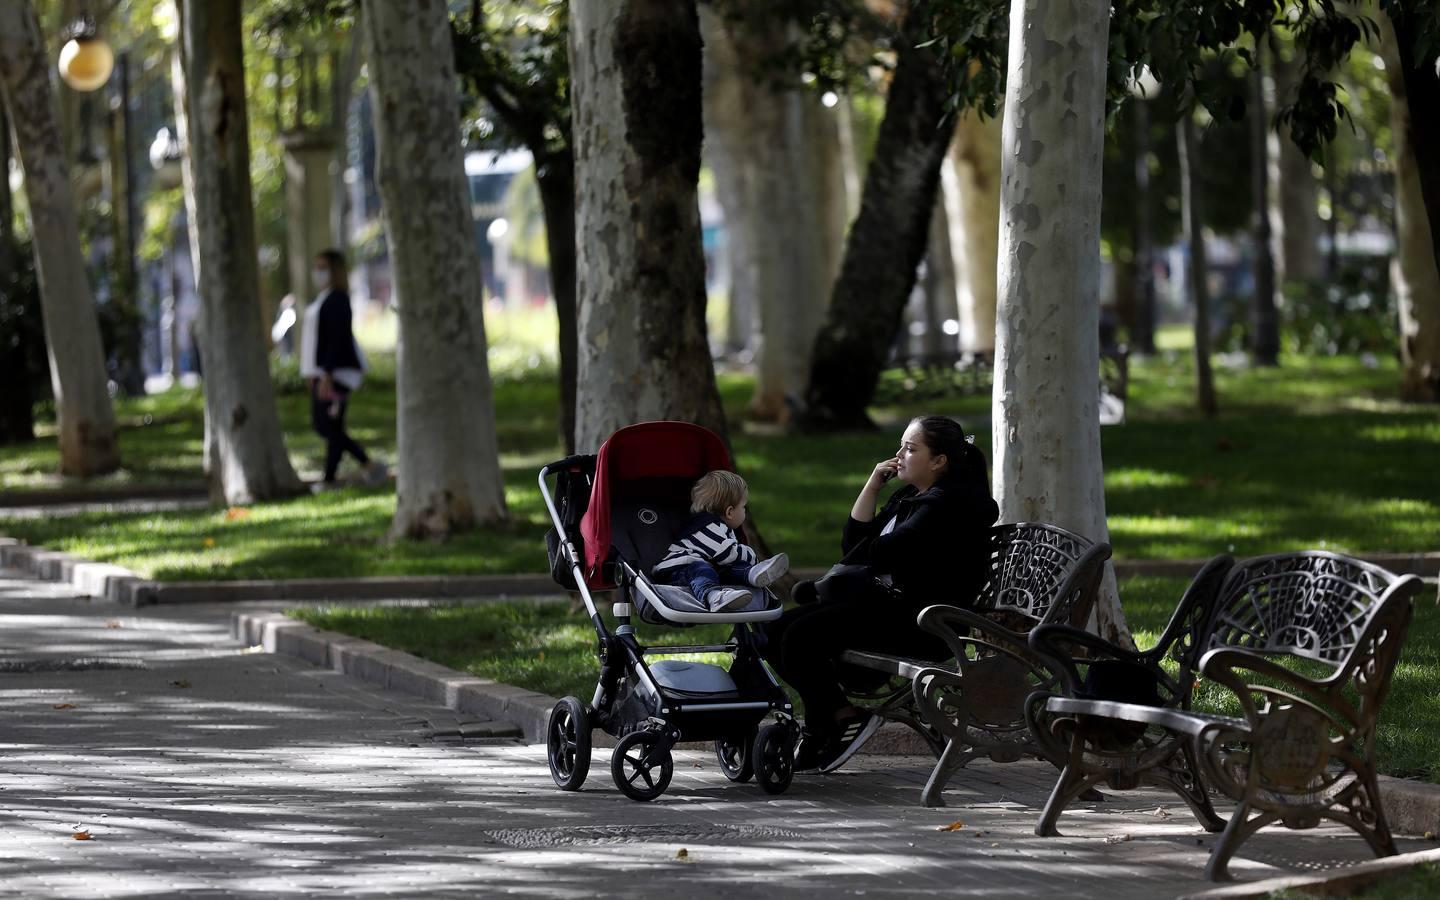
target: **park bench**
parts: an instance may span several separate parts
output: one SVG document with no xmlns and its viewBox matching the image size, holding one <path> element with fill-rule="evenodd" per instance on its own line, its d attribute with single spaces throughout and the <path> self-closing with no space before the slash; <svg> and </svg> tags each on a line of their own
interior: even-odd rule
<svg viewBox="0 0 1440 900">
<path fill-rule="evenodd" d="M 916 730 L 939 759 L 921 795 L 924 806 L 944 806 L 942 791 L 954 772 L 981 755 L 1004 763 L 1041 752 L 1032 741 L 1024 714 L 1024 702 L 1032 691 L 1056 685 L 1056 674 L 1028 647 L 1026 633 L 1039 623 L 1087 624 L 1111 548 L 1052 525 L 1020 522 L 991 528 L 991 573 L 973 605 L 967 609 L 944 605 L 927 606 L 918 616 L 918 626 L 942 639 L 952 655 L 949 661 L 939 662 L 854 650 L 842 653 L 841 662 L 881 675 L 883 684 L 859 689 L 849 677 L 851 699 L 890 720 L 901 722 Z"/>
<path fill-rule="evenodd" d="M 1039 690 L 1025 704 L 1034 735 L 1061 773 L 1036 827 L 1037 835 L 1055 835 L 1057 818 L 1069 803 L 1101 782 L 1122 791 L 1146 782 L 1170 788 L 1183 799 L 1208 831 L 1225 831 L 1213 849 L 1204 874 L 1211 880 L 1226 879 L 1228 860 L 1253 832 L 1276 820 L 1293 829 L 1311 828 L 1327 817 L 1355 829 L 1382 857 L 1396 852 L 1380 802 L 1374 758 L 1375 725 L 1412 615 L 1411 596 L 1423 582 L 1341 555 L 1317 550 L 1258 557 L 1238 564 L 1223 556 L 1209 562 L 1193 581 L 1156 646 L 1143 653 L 1117 647 L 1093 635 L 1063 626 L 1043 626 L 1030 633 L 1031 647 L 1061 673 L 1061 690 Z M 1238 716 L 1195 709 L 1193 689 L 1212 682 Z M 1227 823 L 1216 814 L 1208 794 L 1213 788 L 1237 803 Z"/>
</svg>

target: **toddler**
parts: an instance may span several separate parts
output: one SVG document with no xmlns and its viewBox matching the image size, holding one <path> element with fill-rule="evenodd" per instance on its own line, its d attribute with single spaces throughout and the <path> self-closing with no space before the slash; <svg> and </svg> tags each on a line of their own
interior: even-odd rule
<svg viewBox="0 0 1440 900">
<path fill-rule="evenodd" d="M 699 478 L 691 491 L 691 517 L 680 530 L 663 559 L 655 566 L 654 573 L 657 581 L 686 588 L 713 612 L 736 611 L 752 601 L 751 590 L 725 585 L 748 585 L 765 588 L 788 572 L 788 557 L 783 553 L 759 562 L 753 549 L 739 541 L 736 534 L 747 515 L 748 486 L 737 473 L 716 470 Z"/>
</svg>

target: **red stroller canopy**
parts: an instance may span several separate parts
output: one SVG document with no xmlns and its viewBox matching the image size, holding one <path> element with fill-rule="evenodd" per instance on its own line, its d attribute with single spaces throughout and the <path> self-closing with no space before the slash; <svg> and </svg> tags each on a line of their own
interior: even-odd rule
<svg viewBox="0 0 1440 900">
<path fill-rule="evenodd" d="M 599 449 L 589 504 L 580 525 L 584 548 L 586 582 L 593 588 L 610 588 L 601 575 L 601 568 L 611 550 L 611 500 L 624 492 L 625 483 L 641 479 L 682 478 L 693 480 L 713 470 L 733 470 L 729 452 L 717 434 L 701 426 L 681 421 L 652 421 L 625 427 L 616 431 Z"/>
</svg>

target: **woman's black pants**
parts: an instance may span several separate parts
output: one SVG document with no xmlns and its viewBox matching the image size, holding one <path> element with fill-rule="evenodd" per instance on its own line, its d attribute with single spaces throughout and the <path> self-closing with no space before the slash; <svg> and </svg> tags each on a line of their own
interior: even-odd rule
<svg viewBox="0 0 1440 900">
<path fill-rule="evenodd" d="M 806 730 L 822 734 L 835 730 L 835 713 L 847 705 L 839 656 L 846 650 L 863 650 L 921 659 L 944 659 L 950 655 L 942 640 L 918 627 L 916 617 L 922 606 L 897 601 L 896 597 L 877 589 L 872 596 L 852 596 L 791 608 L 766 628 L 766 658 L 783 680 L 799 694 L 805 708 Z"/>
<path fill-rule="evenodd" d="M 345 430 L 345 416 L 348 405 L 348 392 L 336 389 L 333 395 L 335 400 L 321 400 L 318 395 L 318 387 L 312 387 L 311 393 L 312 405 L 312 424 L 315 431 L 326 440 L 326 455 L 324 477 L 325 482 L 333 482 L 344 452 L 348 452 L 363 465 L 369 463 L 369 458 L 363 449 Z M 336 410 L 336 415 L 331 414 L 332 409 Z"/>
</svg>

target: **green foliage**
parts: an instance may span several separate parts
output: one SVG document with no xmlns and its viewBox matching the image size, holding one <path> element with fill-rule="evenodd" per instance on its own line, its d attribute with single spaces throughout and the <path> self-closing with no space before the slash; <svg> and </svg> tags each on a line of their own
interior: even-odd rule
<svg viewBox="0 0 1440 900">
<path fill-rule="evenodd" d="M 1367 264 L 1357 263 L 1344 267 L 1335 279 L 1316 283 L 1287 285 L 1284 295 L 1284 344 L 1288 352 L 1310 354 L 1358 354 L 1393 355 L 1396 351 L 1398 316 L 1382 259 Z"/>
<path fill-rule="evenodd" d="M 464 136 L 470 146 L 503 149 L 526 146 L 539 161 L 553 155 L 568 157 L 571 145 L 568 42 L 568 4 L 559 0 L 494 0 L 487 4 L 473 3 L 466 14 L 452 14 L 451 23 L 456 68 L 464 86 L 468 107 L 465 113 Z"/>
</svg>

